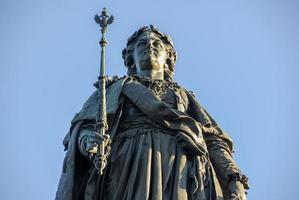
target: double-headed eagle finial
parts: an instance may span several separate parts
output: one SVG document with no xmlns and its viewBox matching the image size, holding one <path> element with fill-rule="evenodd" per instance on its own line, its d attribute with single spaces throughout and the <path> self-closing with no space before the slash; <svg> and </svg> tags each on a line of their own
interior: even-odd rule
<svg viewBox="0 0 299 200">
<path fill-rule="evenodd" d="M 100 25 L 100 26 L 102 29 L 102 30 L 106 31 L 107 26 L 109 25 L 114 21 L 114 17 L 112 16 L 113 15 L 109 16 L 107 11 L 106 8 L 103 8 L 103 9 L 100 16 L 96 14 L 94 18 L 95 22 Z"/>
</svg>

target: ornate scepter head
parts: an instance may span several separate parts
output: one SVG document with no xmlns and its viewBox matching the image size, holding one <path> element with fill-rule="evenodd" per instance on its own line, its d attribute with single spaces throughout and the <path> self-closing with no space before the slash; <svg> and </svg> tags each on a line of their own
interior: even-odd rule
<svg viewBox="0 0 299 200">
<path fill-rule="evenodd" d="M 107 30 L 108 25 L 112 24 L 114 20 L 114 17 L 112 16 L 113 15 L 109 16 L 107 11 L 106 8 L 103 8 L 103 9 L 100 16 L 97 13 L 94 18 L 94 19 L 97 24 L 99 24 L 102 29 L 101 28 L 102 36 L 102 41 L 101 39 L 100 44 L 102 47 L 106 45 L 107 43 L 107 41 L 106 41 L 104 36 Z"/>
</svg>

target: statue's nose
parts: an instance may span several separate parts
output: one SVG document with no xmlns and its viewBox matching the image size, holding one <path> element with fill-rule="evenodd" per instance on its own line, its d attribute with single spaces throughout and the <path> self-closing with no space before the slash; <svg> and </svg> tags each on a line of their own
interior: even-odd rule
<svg viewBox="0 0 299 200">
<path fill-rule="evenodd" d="M 154 48 L 153 43 L 153 41 L 149 40 L 147 44 L 147 49 L 153 49 Z"/>
</svg>

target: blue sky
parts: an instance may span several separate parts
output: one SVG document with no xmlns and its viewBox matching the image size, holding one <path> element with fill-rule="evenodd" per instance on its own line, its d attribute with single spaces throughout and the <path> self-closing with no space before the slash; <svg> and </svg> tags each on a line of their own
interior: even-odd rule
<svg viewBox="0 0 299 200">
<path fill-rule="evenodd" d="M 236 151 L 235 158 L 245 174 L 250 178 L 251 189 L 248 198 L 256 200 L 293 200 L 298 198 L 296 192 L 299 178 L 298 133 L 299 96 L 298 92 L 299 42 L 299 4 L 296 0 L 206 1 L 201 0 L 179 1 L 102 0 L 62 0 L 1 0 L 0 5 L 0 109 L 0 134 L 0 177 L 1 199 L 10 200 L 47 200 L 54 199 L 64 155 L 62 140 L 69 127 L 71 119 L 94 89 L 92 85 L 99 73 L 99 27 L 93 22 L 93 16 L 106 6 L 116 19 L 108 31 L 107 70 L 109 75 L 124 75 L 126 71 L 121 56 L 121 51 L 125 46 L 127 38 L 140 26 L 153 24 L 171 36 L 178 52 L 175 80 L 185 87 L 195 92 L 197 98 L 222 127 L 229 132 L 235 142 Z"/>
</svg>

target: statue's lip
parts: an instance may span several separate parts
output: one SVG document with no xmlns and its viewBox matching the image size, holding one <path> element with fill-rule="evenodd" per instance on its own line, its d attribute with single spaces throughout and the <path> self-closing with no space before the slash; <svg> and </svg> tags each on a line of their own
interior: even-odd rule
<svg viewBox="0 0 299 200">
<path fill-rule="evenodd" d="M 150 50 L 148 51 L 144 51 L 143 55 L 144 54 L 145 56 L 145 54 L 157 56 L 157 53 L 154 51 Z"/>
</svg>

